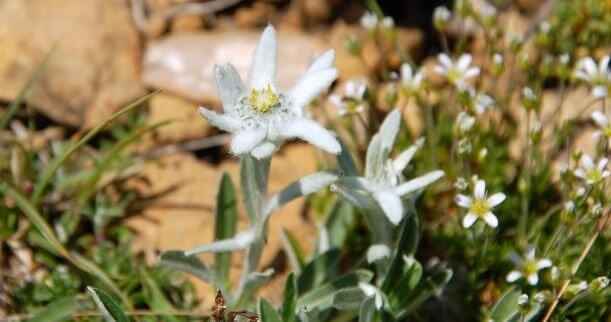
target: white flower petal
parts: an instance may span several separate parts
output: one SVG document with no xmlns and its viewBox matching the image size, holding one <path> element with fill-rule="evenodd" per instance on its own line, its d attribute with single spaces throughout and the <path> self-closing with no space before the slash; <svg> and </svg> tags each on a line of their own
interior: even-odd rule
<svg viewBox="0 0 611 322">
<path fill-rule="evenodd" d="M 305 74 L 313 73 L 319 71 L 331 68 L 333 68 L 335 59 L 335 51 L 331 49 L 332 50 L 329 50 L 317 57 L 314 61 L 309 67 Z"/>
<path fill-rule="evenodd" d="M 444 53 L 442 53 L 438 55 L 438 59 L 442 66 L 446 68 L 445 69 L 451 68 L 453 66 L 453 62 L 452 61 L 448 55 Z"/>
<path fill-rule="evenodd" d="M 395 191 L 397 194 L 402 196 L 420 189 L 425 187 L 425 186 L 429 185 L 444 176 L 444 172 L 440 170 L 436 170 L 406 182 L 397 187 Z"/>
<path fill-rule="evenodd" d="M 275 79 L 277 65 L 277 46 L 276 33 L 274 28 L 272 25 L 268 25 L 263 32 L 254 54 L 248 78 L 248 83 L 250 87 L 259 90 L 273 84 Z"/>
<path fill-rule="evenodd" d="M 293 107 L 298 113 L 299 116 L 304 107 L 323 91 L 328 88 L 337 76 L 337 69 L 331 68 L 305 74 L 290 91 L 288 95 L 292 100 Z"/>
<path fill-rule="evenodd" d="M 468 79 L 479 75 L 480 73 L 480 68 L 478 67 L 472 67 L 474 68 L 469 68 L 464 74 L 464 79 Z"/>
<path fill-rule="evenodd" d="M 599 111 L 594 111 L 591 116 L 595 123 L 600 127 L 606 127 L 609 123 L 609 121 L 606 115 Z"/>
<path fill-rule="evenodd" d="M 333 154 L 339 154 L 341 151 L 341 146 L 333 134 L 314 121 L 303 118 L 299 118 L 284 125 L 280 130 L 280 135 L 286 139 L 297 138 L 301 139 L 326 151 Z"/>
<path fill-rule="evenodd" d="M 579 66 L 586 71 L 586 73 L 590 75 L 594 75 L 597 74 L 598 68 L 595 61 L 590 57 L 586 57 L 581 60 Z"/>
<path fill-rule="evenodd" d="M 592 169 L 594 168 L 594 164 L 593 160 L 589 155 L 585 154 L 580 158 L 580 164 L 584 169 L 589 170 L 587 169 Z"/>
<path fill-rule="evenodd" d="M 574 171 L 574 175 L 577 177 L 584 179 L 586 178 L 586 174 L 584 170 L 580 168 L 579 168 L 575 170 Z"/>
<path fill-rule="evenodd" d="M 368 250 L 367 251 L 367 255 L 366 255 L 368 263 L 372 263 L 382 259 L 390 257 L 391 251 L 389 247 L 387 245 L 383 244 L 375 244 L 371 246 L 370 246 Z"/>
<path fill-rule="evenodd" d="M 596 98 L 604 98 L 608 96 L 608 90 L 606 86 L 602 85 L 597 85 L 592 88 L 592 95 Z"/>
<path fill-rule="evenodd" d="M 237 71 L 231 64 L 225 64 L 223 65 L 215 65 L 214 70 L 215 77 L 217 88 L 225 113 L 232 111 L 240 96 L 245 93 L 245 88 Z"/>
<path fill-rule="evenodd" d="M 420 147 L 419 145 L 412 145 L 398 156 L 398 157 L 393 160 L 393 166 L 394 170 L 398 172 L 402 172 L 412 159 L 413 157 Z"/>
<path fill-rule="evenodd" d="M 458 69 L 462 70 L 466 70 L 468 68 L 472 61 L 472 56 L 469 54 L 465 54 L 461 55 L 456 65 Z"/>
<path fill-rule="evenodd" d="M 537 263 L 537 269 L 539 270 L 547 268 L 552 266 L 552 263 L 550 259 L 544 258 L 545 259 L 540 259 Z"/>
<path fill-rule="evenodd" d="M 200 107 L 199 111 L 202 116 L 207 119 L 209 123 L 218 128 L 224 131 L 230 132 L 232 133 L 238 131 L 240 128 L 241 124 L 239 120 L 227 115 L 223 114 L 219 114 L 215 112 L 202 107 Z"/>
<path fill-rule="evenodd" d="M 462 194 L 458 194 L 455 199 L 456 204 L 459 206 L 463 208 L 470 208 L 472 203 L 472 199 L 469 197 Z"/>
<path fill-rule="evenodd" d="M 606 158 L 601 158 L 598 163 L 597 166 L 597 168 L 601 171 L 603 171 L 606 167 L 608 163 L 608 159 Z"/>
<path fill-rule="evenodd" d="M 518 271 L 514 270 L 509 273 L 506 278 L 507 282 L 509 282 L 511 283 L 516 281 L 522 277 L 522 273 Z"/>
<path fill-rule="evenodd" d="M 373 198 L 377 201 L 378 205 L 380 206 L 391 223 L 395 225 L 399 224 L 403 216 L 403 205 L 399 195 L 391 191 L 378 191 L 373 194 Z"/>
<path fill-rule="evenodd" d="M 475 198 L 480 199 L 484 199 L 486 194 L 486 185 L 485 181 L 481 180 L 478 180 L 475 185 L 474 192 L 474 194 Z"/>
<path fill-rule="evenodd" d="M 402 81 L 406 82 L 410 82 L 413 78 L 413 70 L 410 64 L 406 63 L 403 63 L 401 67 L 401 75 Z"/>
<path fill-rule="evenodd" d="M 503 202 L 506 198 L 506 195 L 503 193 L 495 193 L 487 199 L 487 201 L 490 207 L 494 207 L 498 205 Z"/>
<path fill-rule="evenodd" d="M 609 55 L 605 55 L 601 60 L 599 64 L 599 73 L 603 74 L 608 73 L 609 73 L 608 68 L 610 60 L 611 57 Z"/>
<path fill-rule="evenodd" d="M 536 285 L 538 283 L 539 279 L 538 274 L 536 273 L 531 273 L 527 278 L 528 283 L 531 285 Z"/>
<path fill-rule="evenodd" d="M 527 260 L 535 260 L 536 250 L 533 246 L 529 246 L 526 252 L 526 256 L 525 256 Z"/>
<path fill-rule="evenodd" d="M 380 127 L 378 133 L 380 137 L 381 148 L 381 152 L 389 153 L 392 148 L 394 144 L 395 140 L 400 128 L 401 116 L 399 109 L 395 109 L 388 114 L 383 122 Z"/>
<path fill-rule="evenodd" d="M 471 213 L 467 213 L 464 217 L 462 223 L 464 228 L 469 228 L 474 224 L 478 217 L 475 214 Z"/>
<path fill-rule="evenodd" d="M 251 151 L 251 155 L 257 159 L 261 160 L 269 157 L 274 153 L 277 148 L 277 146 L 271 142 L 267 141 L 262 143 L 256 147 Z"/>
<path fill-rule="evenodd" d="M 233 154 L 240 155 L 245 153 L 249 153 L 265 139 L 266 135 L 266 130 L 258 128 L 258 129 L 243 130 L 236 133 L 233 137 L 231 143 L 231 150 Z"/>
<path fill-rule="evenodd" d="M 498 226 L 498 220 L 496 216 L 491 212 L 489 212 L 485 214 L 483 218 L 484 220 L 490 227 L 495 228 Z"/>
</svg>

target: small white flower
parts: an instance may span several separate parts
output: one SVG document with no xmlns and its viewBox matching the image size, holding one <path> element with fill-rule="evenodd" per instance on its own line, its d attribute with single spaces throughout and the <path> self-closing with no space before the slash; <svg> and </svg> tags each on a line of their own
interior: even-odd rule
<svg viewBox="0 0 611 322">
<path fill-rule="evenodd" d="M 439 64 L 435 66 L 434 70 L 439 74 L 445 76 L 448 80 L 451 83 L 459 88 L 463 88 L 467 87 L 467 80 L 477 76 L 481 73 L 479 67 L 471 67 L 472 57 L 470 54 L 462 54 L 455 63 L 447 54 L 443 53 L 438 56 Z"/>
<path fill-rule="evenodd" d="M 220 114 L 204 108 L 200 108 L 201 114 L 213 125 L 225 131 L 232 133 L 231 150 L 236 155 L 249 154 L 258 159 L 270 157 L 286 139 L 298 138 L 308 142 L 330 153 L 337 154 L 341 151 L 341 146 L 333 134 L 314 121 L 306 117 L 304 110 L 309 103 L 332 83 L 338 75 L 334 65 L 334 51 L 328 51 L 315 60 L 293 88 L 285 93 L 279 92 L 275 85 L 277 46 L 275 30 L 270 24 L 264 31 L 255 52 L 249 74 L 247 88 L 243 83 L 235 68 L 230 64 L 215 66 L 215 73 L 219 94 L 223 105 L 224 113 Z"/>
<path fill-rule="evenodd" d="M 516 281 L 521 278 L 525 278 L 530 285 L 537 285 L 539 280 L 538 273 L 541 270 L 552 266 L 552 261 L 546 258 L 542 259 L 537 259 L 535 256 L 535 248 L 530 246 L 524 258 L 519 257 L 516 253 L 511 253 L 511 259 L 518 268 L 517 270 L 513 270 L 507 275 L 506 280 L 511 283 Z"/>
<path fill-rule="evenodd" d="M 592 185 L 597 183 L 603 180 L 608 177 L 611 173 L 606 169 L 608 162 L 608 158 L 601 158 L 595 166 L 593 159 L 589 155 L 585 154 L 580 158 L 579 165 L 581 166 L 574 171 L 575 176 L 583 179 L 587 184 Z"/>
<path fill-rule="evenodd" d="M 360 19 L 360 25 L 366 29 L 375 29 L 378 23 L 378 16 L 372 12 L 366 12 Z"/>
<path fill-rule="evenodd" d="M 439 6 L 434 9 L 433 18 L 434 25 L 439 29 L 443 29 L 451 19 L 451 11 L 445 6 Z"/>
<path fill-rule="evenodd" d="M 608 141 L 611 141 L 611 123 L 606 115 L 599 111 L 596 111 L 592 113 L 592 118 L 593 120 L 599 128 L 600 129 L 595 132 L 594 133 L 594 138 L 598 138 L 602 137 L 607 138 Z"/>
<path fill-rule="evenodd" d="M 524 99 L 528 100 L 533 101 L 537 100 L 537 96 L 532 88 L 528 87 L 524 87 L 522 90 L 522 95 Z"/>
<path fill-rule="evenodd" d="M 570 61 L 571 56 L 570 55 L 569 53 L 565 53 L 559 56 L 559 62 L 563 65 L 567 65 Z"/>
<path fill-rule="evenodd" d="M 468 137 L 464 137 L 458 142 L 458 146 L 457 151 L 459 155 L 467 154 L 471 153 L 473 148 L 471 141 Z"/>
<path fill-rule="evenodd" d="M 338 94 L 331 95 L 329 99 L 338 110 L 338 114 L 341 116 L 354 113 L 360 113 L 364 111 L 366 106 L 366 102 L 364 101 L 365 95 L 367 89 L 367 85 L 365 81 L 361 80 L 352 80 L 347 82 L 344 88 L 343 96 L 337 95 Z"/>
<path fill-rule="evenodd" d="M 471 88 L 467 90 L 470 96 L 474 111 L 478 114 L 483 114 L 487 110 L 493 107 L 495 101 L 490 96 L 484 93 L 478 92 Z"/>
<path fill-rule="evenodd" d="M 564 203 L 564 210 L 569 213 L 572 213 L 575 209 L 575 203 L 572 201 L 568 201 Z"/>
<path fill-rule="evenodd" d="M 391 223 L 398 225 L 404 216 L 403 197 L 416 192 L 436 181 L 444 175 L 444 171 L 436 170 L 410 180 L 405 180 L 402 173 L 418 150 L 423 144 L 424 140 L 420 139 L 414 144 L 401 153 L 394 159 L 390 159 L 389 155 L 399 130 L 401 118 L 401 112 L 395 108 L 386 118 L 382 124 L 379 131 L 373 137 L 367 150 L 365 170 L 365 176 L 348 176 L 339 179 L 337 183 L 338 191 L 349 200 L 357 202 L 359 198 L 355 198 L 353 194 L 365 194 L 371 197 Z"/>
<path fill-rule="evenodd" d="M 458 190 L 464 190 L 468 188 L 468 181 L 463 177 L 458 177 L 455 182 L 454 185 L 454 187 Z"/>
<path fill-rule="evenodd" d="M 496 65 L 502 65 L 504 61 L 504 59 L 503 55 L 499 53 L 495 53 L 493 56 L 493 63 Z"/>
<path fill-rule="evenodd" d="M 522 294 L 518 297 L 517 304 L 520 306 L 524 306 L 524 305 L 528 304 L 529 298 L 530 297 L 526 294 Z"/>
<path fill-rule="evenodd" d="M 575 73 L 575 77 L 584 81 L 592 87 L 592 95 L 596 98 L 604 98 L 608 96 L 608 87 L 611 80 L 611 73 L 608 68 L 610 59 L 609 54 L 601 59 L 598 65 L 596 63 L 591 57 L 586 57 L 579 60 L 577 66 Z"/>
<path fill-rule="evenodd" d="M 389 16 L 382 18 L 382 26 L 385 28 L 390 29 L 394 27 L 394 21 L 392 17 L 387 17 Z"/>
<path fill-rule="evenodd" d="M 458 128 L 461 133 L 465 133 L 471 130 L 475 124 L 476 120 L 475 117 L 474 117 L 470 115 L 466 112 L 460 112 L 457 117 L 456 122 Z"/>
<path fill-rule="evenodd" d="M 375 308 L 379 310 L 383 308 L 384 304 L 384 296 L 381 291 L 378 288 L 371 284 L 364 282 L 360 282 L 359 281 L 358 286 L 366 297 L 374 297 Z"/>
<path fill-rule="evenodd" d="M 545 34 L 549 33 L 551 29 L 551 24 L 547 21 L 543 21 L 539 26 L 540 33 L 541 32 Z"/>
<path fill-rule="evenodd" d="M 410 64 L 404 63 L 401 67 L 401 83 L 403 87 L 410 93 L 414 93 L 421 89 L 424 77 L 424 75 L 421 69 L 414 73 L 414 70 Z"/>
<path fill-rule="evenodd" d="M 473 197 L 469 197 L 460 193 L 456 197 L 456 202 L 460 207 L 468 209 L 468 211 L 464 218 L 462 223 L 464 228 L 469 228 L 474 224 L 476 220 L 481 219 L 485 221 L 490 227 L 495 228 L 498 226 L 498 220 L 492 211 L 492 209 L 502 203 L 506 198 L 505 194 L 501 193 L 496 193 L 489 197 L 487 197 L 486 190 L 486 183 L 482 180 L 478 180 L 475 185 Z"/>
</svg>

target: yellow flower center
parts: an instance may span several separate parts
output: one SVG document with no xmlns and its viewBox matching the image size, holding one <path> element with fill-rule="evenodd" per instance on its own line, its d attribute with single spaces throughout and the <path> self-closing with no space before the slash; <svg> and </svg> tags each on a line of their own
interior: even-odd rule
<svg viewBox="0 0 611 322">
<path fill-rule="evenodd" d="M 269 111 L 280 103 L 280 98 L 274 91 L 270 85 L 261 90 L 253 89 L 252 90 L 248 97 L 248 102 L 251 107 L 256 111 L 261 113 L 265 113 Z"/>
<path fill-rule="evenodd" d="M 595 168 L 593 169 L 592 169 L 586 173 L 586 178 L 592 182 L 597 182 L 603 179 L 602 176 L 602 174 L 600 170 L 596 168 Z"/>
<path fill-rule="evenodd" d="M 609 138 L 611 138 L 611 126 L 609 126 L 604 128 L 603 127 L 602 131 L 605 136 Z"/>
<path fill-rule="evenodd" d="M 480 217 L 482 217 L 487 213 L 489 212 L 490 208 L 489 204 L 488 204 L 487 200 L 479 199 L 475 199 L 477 200 L 474 200 L 471 206 L 471 212 Z"/>
<path fill-rule="evenodd" d="M 524 272 L 525 276 L 528 276 L 532 274 L 537 273 L 538 269 L 537 268 L 537 262 L 534 260 L 528 260 L 524 263 L 523 270 L 523 274 Z"/>
</svg>

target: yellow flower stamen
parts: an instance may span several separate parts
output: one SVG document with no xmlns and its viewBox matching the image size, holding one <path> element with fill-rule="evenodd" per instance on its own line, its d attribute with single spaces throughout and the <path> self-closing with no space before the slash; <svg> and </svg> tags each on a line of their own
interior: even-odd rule
<svg viewBox="0 0 611 322">
<path fill-rule="evenodd" d="M 261 113 L 265 113 L 269 111 L 280 103 L 280 98 L 274 91 L 269 84 L 266 88 L 259 90 L 253 89 L 248 97 L 248 102 L 251 107 L 256 111 Z"/>
<path fill-rule="evenodd" d="M 482 217 L 489 212 L 490 208 L 489 204 L 488 204 L 487 200 L 477 199 L 475 200 L 474 200 L 471 206 L 471 212 L 480 217 Z"/>
</svg>

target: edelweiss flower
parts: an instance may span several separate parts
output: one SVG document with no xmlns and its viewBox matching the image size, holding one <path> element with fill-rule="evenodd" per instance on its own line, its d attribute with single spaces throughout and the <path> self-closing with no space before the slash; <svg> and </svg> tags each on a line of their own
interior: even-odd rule
<svg viewBox="0 0 611 322">
<path fill-rule="evenodd" d="M 333 105 L 337 107 L 339 116 L 343 116 L 352 113 L 359 113 L 364 111 L 366 103 L 364 99 L 367 88 L 367 84 L 361 80 L 353 80 L 346 83 L 343 96 L 338 95 L 334 94 L 329 99 Z"/>
<path fill-rule="evenodd" d="M 584 154 L 580 159 L 579 164 L 581 166 L 574 171 L 575 176 L 579 177 L 586 181 L 587 184 L 592 185 L 597 183 L 605 179 L 611 174 L 606 168 L 608 162 L 608 158 L 601 158 L 595 166 L 593 159 L 588 155 Z"/>
<path fill-rule="evenodd" d="M 410 94 L 416 93 L 417 91 L 421 89 L 424 77 L 422 70 L 418 70 L 415 74 L 411 65 L 405 62 L 401 67 L 401 84 L 404 89 Z"/>
<path fill-rule="evenodd" d="M 535 285 L 539 282 L 538 271 L 552 266 L 552 261 L 546 258 L 542 259 L 537 259 L 535 256 L 535 248 L 530 246 L 524 258 L 520 258 L 516 253 L 511 253 L 511 259 L 514 264 L 518 266 L 518 269 L 512 271 L 507 275 L 506 280 L 511 283 L 516 281 L 521 278 L 526 278 L 527 282 L 531 285 Z"/>
<path fill-rule="evenodd" d="M 607 98 L 609 82 L 611 82 L 611 73 L 608 69 L 610 58 L 609 54 L 608 56 L 603 57 L 597 66 L 596 62 L 590 57 L 585 57 L 578 61 L 575 73 L 575 77 L 589 83 L 592 87 L 592 95 L 597 98 Z"/>
<path fill-rule="evenodd" d="M 219 114 L 204 108 L 200 108 L 201 114 L 213 125 L 232 134 L 231 150 L 235 155 L 248 154 L 260 159 L 269 157 L 286 139 L 299 138 L 312 144 L 328 152 L 336 154 L 342 149 L 333 134 L 314 121 L 304 116 L 304 109 L 317 95 L 328 87 L 336 78 L 338 72 L 334 67 L 334 51 L 328 51 L 315 60 L 293 88 L 286 93 L 279 92 L 275 85 L 277 45 L 275 30 L 270 24 L 264 31 L 255 52 L 248 79 L 248 83 L 246 87 L 235 69 L 231 64 L 215 66 L 215 74 L 219 93 L 225 113 Z"/>
<path fill-rule="evenodd" d="M 486 183 L 482 180 L 478 180 L 475 185 L 473 198 L 460 194 L 456 195 L 456 203 L 461 207 L 468 209 L 468 212 L 463 219 L 462 223 L 464 228 L 469 228 L 474 224 L 476 220 L 481 219 L 485 221 L 490 227 L 495 228 L 498 226 L 498 220 L 492 211 L 492 209 L 504 201 L 506 197 L 504 193 L 496 193 L 489 197 L 486 196 Z"/>
<path fill-rule="evenodd" d="M 601 112 L 600 111 L 596 111 L 592 113 L 592 117 L 593 121 L 597 124 L 600 129 L 593 134 L 597 138 L 604 137 L 608 139 L 609 140 L 611 140 L 611 125 L 607 116 Z"/>
<path fill-rule="evenodd" d="M 438 73 L 446 77 L 448 81 L 459 88 L 463 88 L 466 87 L 468 79 L 478 76 L 480 72 L 480 68 L 471 66 L 472 58 L 471 54 L 465 54 L 461 55 L 457 62 L 454 62 L 447 54 L 443 53 L 438 55 L 439 65 L 436 65 L 434 70 Z"/>
<path fill-rule="evenodd" d="M 438 170 L 432 171 L 424 175 L 405 182 L 402 173 L 424 141 L 419 140 L 393 160 L 389 160 L 389 155 L 399 130 L 401 117 L 399 110 L 395 108 L 387 117 L 382 124 L 378 133 L 374 135 L 367 150 L 365 177 L 347 176 L 339 179 L 335 189 L 350 201 L 362 207 L 368 207 L 368 204 L 361 203 L 359 196 L 363 193 L 371 197 L 382 210 L 388 219 L 395 225 L 399 223 L 403 217 L 404 211 L 402 197 L 419 190 L 441 178 L 445 172 Z"/>
</svg>

